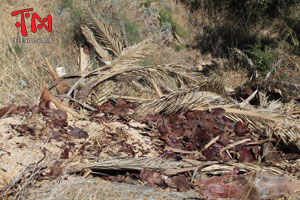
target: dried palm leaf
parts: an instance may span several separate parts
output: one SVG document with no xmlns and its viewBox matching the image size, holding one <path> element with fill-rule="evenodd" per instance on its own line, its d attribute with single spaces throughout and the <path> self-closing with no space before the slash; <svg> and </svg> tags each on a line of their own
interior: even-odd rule
<svg viewBox="0 0 300 200">
<path fill-rule="evenodd" d="M 145 40 L 135 45 L 129 47 L 123 50 L 119 57 L 114 60 L 110 66 L 112 68 L 113 68 L 117 66 L 124 65 L 128 66 L 131 65 L 135 65 L 140 62 L 148 56 L 152 54 L 154 51 L 156 47 L 151 41 L 151 40 L 147 39 L 149 40 Z"/>
<path fill-rule="evenodd" d="M 89 59 L 88 53 L 87 55 L 84 51 L 84 47 L 80 46 L 80 71 L 85 71 L 89 68 L 90 64 Z"/>
<path fill-rule="evenodd" d="M 254 109 L 250 110 L 246 109 L 233 108 L 233 104 L 230 105 L 229 101 L 214 93 L 202 91 L 202 87 L 200 86 L 192 89 L 180 91 L 150 102 L 143 105 L 135 114 L 143 115 L 151 113 L 155 114 L 160 113 L 170 114 L 189 109 L 205 110 L 218 107 L 225 109 L 227 117 L 235 121 L 241 121 L 246 122 L 251 130 L 255 130 L 259 132 L 264 132 L 268 129 L 272 131 L 268 133 L 271 136 L 275 135 L 278 139 L 279 138 L 287 145 L 291 144 L 297 147 L 296 151 L 300 151 L 300 120 L 292 118 L 288 116 L 264 110 Z"/>
<path fill-rule="evenodd" d="M 199 85 L 199 81 L 198 81 L 189 74 L 184 73 L 182 69 L 180 71 L 175 69 L 177 67 L 171 68 L 173 67 L 169 65 L 165 66 L 150 66 L 146 67 L 125 65 L 121 65 L 117 68 L 111 68 L 105 71 L 97 71 L 97 77 L 92 78 L 90 82 L 86 84 L 86 86 L 81 89 L 81 93 L 80 98 L 85 98 L 91 91 L 95 86 L 105 81 L 113 79 L 117 81 L 130 83 L 135 80 L 137 83 L 141 80 L 147 81 L 149 84 L 144 85 L 144 87 L 149 87 L 153 88 L 153 85 L 151 83 L 151 78 L 156 83 L 158 87 L 165 89 L 169 86 L 166 85 L 169 81 L 174 83 L 173 88 L 174 86 L 177 92 L 179 85 L 179 87 L 184 84 L 192 86 L 195 85 Z"/>
<path fill-rule="evenodd" d="M 213 92 L 218 94 L 227 99 L 229 99 L 229 95 L 227 93 L 226 88 L 225 90 L 223 79 L 215 74 L 212 74 L 205 83 L 202 87 L 203 90 Z"/>
<path fill-rule="evenodd" d="M 100 42 L 104 44 L 105 48 L 113 52 L 116 56 L 120 56 L 124 48 L 123 41 L 121 37 L 118 33 L 105 23 L 101 17 L 96 18 L 88 7 L 86 7 L 87 20 L 86 23 L 95 30 L 95 34 L 99 41 Z"/>
<path fill-rule="evenodd" d="M 237 167 L 242 171 L 246 172 L 251 171 L 269 172 L 269 173 L 282 175 L 287 173 L 286 170 L 279 169 L 281 167 L 271 166 L 266 166 L 262 164 L 252 163 L 222 163 L 215 161 L 206 161 L 206 162 L 194 160 L 186 159 L 180 160 L 180 161 L 161 159 L 157 157 L 151 157 L 131 158 L 127 159 L 123 158 L 108 159 L 95 157 L 90 157 L 87 164 L 77 163 L 71 163 L 67 169 L 67 173 L 74 173 L 82 171 L 85 169 L 98 170 L 141 170 L 145 168 L 149 170 L 153 170 L 162 171 L 168 175 L 173 175 L 184 172 L 189 171 L 193 171 L 201 169 L 201 172 L 206 175 L 217 174 L 222 174 L 226 172 L 231 172 Z M 288 164 L 284 164 L 286 169 L 287 169 L 291 166 Z"/>
<path fill-rule="evenodd" d="M 106 66 L 105 69 L 110 69 L 106 71 L 102 71 L 105 70 L 103 68 L 99 68 L 97 69 L 82 75 L 80 79 L 72 86 L 67 95 L 70 95 L 77 87 L 79 83 L 83 81 L 83 79 L 84 79 L 92 75 L 96 75 L 100 76 L 100 80 L 99 78 L 93 79 L 84 87 L 81 97 L 86 97 L 90 92 L 93 88 L 103 81 L 117 75 L 125 70 L 126 71 L 131 70 L 137 68 L 134 64 L 140 61 L 150 54 L 151 54 L 154 49 L 154 44 L 149 41 L 151 40 L 146 40 L 136 45 L 130 47 L 123 51 L 121 55 L 117 58 L 109 65 Z M 115 69 L 116 66 L 122 67 L 122 69 Z"/>
<path fill-rule="evenodd" d="M 249 71 L 250 75 L 250 80 L 257 78 L 257 72 L 254 68 L 253 65 L 254 67 L 254 65 L 251 59 L 242 51 L 236 48 L 233 49 L 233 50 L 237 56 L 239 60 L 240 59 L 243 62 L 247 70 Z"/>
<path fill-rule="evenodd" d="M 202 74 L 187 72 L 183 67 L 176 65 L 156 65 L 158 66 L 153 66 L 141 67 L 123 74 L 119 74 L 115 79 L 124 82 L 130 82 L 133 80 L 140 83 L 145 88 L 149 87 L 153 88 L 151 83 L 151 79 L 156 83 L 158 87 L 167 92 L 173 92 L 178 90 L 178 88 L 191 87 L 194 85 L 199 85 L 200 79 L 202 83 L 207 79 L 200 75 Z"/>
<path fill-rule="evenodd" d="M 163 113 L 168 114 L 177 113 L 177 112 L 195 108 L 200 105 L 202 110 L 205 109 L 209 109 L 213 105 L 227 105 L 230 103 L 220 96 L 216 94 L 211 92 L 203 91 L 201 86 L 199 86 L 188 90 L 184 90 L 170 94 L 159 99 L 150 102 L 145 104 L 139 109 L 138 109 L 136 114 L 141 115 L 145 115 L 149 113 L 154 114 Z"/>
<path fill-rule="evenodd" d="M 83 170 L 88 168 L 94 170 L 104 170 L 102 169 L 119 170 L 125 169 L 134 170 L 141 170 L 145 168 L 155 170 L 162 171 L 166 170 L 179 169 L 183 167 L 188 167 L 193 166 L 189 163 L 184 161 L 178 161 L 162 159 L 155 157 L 128 158 L 126 159 L 119 158 L 112 159 L 98 158 L 94 157 L 96 158 L 90 158 L 88 164 L 76 164 L 69 168 L 68 167 L 67 173 L 72 173 L 79 172 Z"/>
<path fill-rule="evenodd" d="M 95 38 L 94 34 L 91 29 L 86 26 L 82 25 L 81 28 L 82 32 L 90 44 L 93 45 L 93 46 L 98 54 L 101 58 L 101 61 L 108 65 L 111 64 L 112 60 L 112 59 L 109 53 L 99 45 Z"/>
<path fill-rule="evenodd" d="M 216 105 L 216 107 L 220 107 L 224 108 L 226 112 L 225 115 L 229 118 L 235 121 L 242 121 L 246 122 L 251 130 L 255 130 L 261 132 L 266 132 L 271 136 L 275 135 L 278 138 L 282 140 L 288 146 L 292 145 L 297 147 L 294 150 L 300 151 L 300 120 L 292 118 L 289 116 L 276 113 L 273 113 L 269 111 L 263 110 L 252 110 L 233 108 L 220 106 Z M 269 130 L 271 131 L 264 131 Z"/>
<path fill-rule="evenodd" d="M 116 76 L 119 74 L 127 72 L 141 67 L 137 66 L 131 66 L 127 67 L 121 66 L 123 67 L 116 68 L 112 68 L 108 70 L 104 71 L 101 71 L 97 72 L 97 76 L 93 78 L 80 90 L 79 99 L 87 97 L 87 96 L 93 89 L 95 87 L 99 84 Z M 81 77 L 80 81 L 82 79 Z"/>
</svg>

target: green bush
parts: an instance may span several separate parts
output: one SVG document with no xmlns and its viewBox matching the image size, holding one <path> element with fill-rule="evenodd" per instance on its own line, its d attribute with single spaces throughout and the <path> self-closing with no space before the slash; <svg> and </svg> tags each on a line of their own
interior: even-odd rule
<svg viewBox="0 0 300 200">
<path fill-rule="evenodd" d="M 73 0 L 61 0 L 60 3 L 59 8 L 60 6 L 60 10 L 62 10 L 68 8 L 72 8 L 73 6 Z"/>
<path fill-rule="evenodd" d="M 63 43 L 66 44 L 73 42 L 75 39 L 75 41 L 80 40 L 81 36 L 81 29 L 80 27 L 82 23 L 83 19 L 83 15 L 82 10 L 81 10 L 78 8 L 71 8 L 70 12 L 70 16 L 68 20 L 70 20 L 66 23 L 66 27 L 64 30 L 65 34 L 64 35 Z"/>
<path fill-rule="evenodd" d="M 71 25 L 72 29 L 75 30 L 76 30 L 80 29 L 80 25 L 81 25 L 83 19 L 83 15 L 81 10 L 79 9 L 72 9 L 70 17 Z"/>
<path fill-rule="evenodd" d="M 274 63 L 275 63 L 278 58 L 278 54 L 268 46 L 264 46 L 260 43 L 262 42 L 258 42 L 254 45 L 249 45 L 250 49 L 244 51 L 249 54 L 249 55 L 252 59 L 254 64 L 254 67 L 259 71 L 262 76 L 264 76 L 270 71 L 273 64 Z"/>
<path fill-rule="evenodd" d="M 236 19 L 243 20 L 255 20 L 266 16 L 275 17 L 283 14 L 284 15 L 289 13 L 291 8 L 295 5 L 299 3 L 299 0 L 243 0 L 245 1 L 237 0 L 225 0 L 221 1 L 217 0 L 181 0 L 181 2 L 187 5 L 193 11 L 198 9 L 207 10 L 212 12 L 219 11 L 219 12 L 226 11 L 227 17 L 233 19 L 238 20 Z"/>
<path fill-rule="evenodd" d="M 125 28 L 126 38 L 130 46 L 131 45 L 132 45 L 141 41 L 140 34 L 138 26 L 134 23 L 130 21 L 126 18 L 124 16 L 123 20 L 124 28 Z"/>
<path fill-rule="evenodd" d="M 173 42 L 172 46 L 175 50 L 176 51 L 180 51 L 184 49 L 185 47 L 185 45 L 183 44 L 174 44 Z"/>
<path fill-rule="evenodd" d="M 152 2 L 157 2 L 160 0 L 147 0 L 144 4 L 145 7 L 148 8 L 150 7 Z"/>
<path fill-rule="evenodd" d="M 180 37 L 185 39 L 187 35 L 186 31 L 177 23 L 173 20 L 171 12 L 169 9 L 163 7 L 159 9 L 160 21 L 160 25 L 163 25 L 165 23 L 169 23 L 171 25 L 172 29 L 174 29 L 177 35 L 181 36 Z"/>
</svg>

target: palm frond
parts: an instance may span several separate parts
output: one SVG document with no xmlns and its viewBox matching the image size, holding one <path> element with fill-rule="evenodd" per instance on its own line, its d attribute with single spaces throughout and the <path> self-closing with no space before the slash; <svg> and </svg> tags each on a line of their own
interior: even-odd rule
<svg viewBox="0 0 300 200">
<path fill-rule="evenodd" d="M 240 59 L 242 61 L 246 69 L 249 71 L 250 77 L 251 80 L 257 78 L 257 72 L 254 67 L 253 61 L 242 51 L 240 49 L 234 48 L 233 50 L 239 60 Z"/>
<path fill-rule="evenodd" d="M 81 98 L 86 97 L 93 88 L 97 85 L 108 80 L 112 80 L 129 84 L 134 81 L 146 90 L 147 87 L 153 89 L 153 85 L 151 83 L 151 79 L 155 82 L 158 87 L 166 91 L 171 92 L 178 91 L 179 88 L 191 87 L 197 85 L 204 85 L 206 80 L 203 76 L 202 82 L 197 81 L 196 78 L 200 76 L 198 73 L 194 74 L 190 73 L 186 73 L 176 65 L 169 65 L 163 66 L 163 65 L 143 67 L 136 65 L 117 65 L 120 67 L 114 68 L 110 68 L 105 71 L 98 71 L 97 76 L 91 79 L 89 83 L 85 84 L 87 85 L 81 89 Z"/>
<path fill-rule="evenodd" d="M 212 107 L 211 105 L 228 105 L 229 103 L 227 100 L 216 94 L 211 92 L 203 91 L 201 86 L 190 89 L 179 91 L 168 95 L 158 99 L 152 101 L 143 105 L 137 112 L 138 115 L 145 115 L 150 113 L 153 114 L 163 113 L 168 114 L 176 113 L 182 111 L 197 108 L 195 107 L 200 106 L 202 110 L 208 109 Z"/>
<path fill-rule="evenodd" d="M 129 47 L 123 50 L 119 57 L 114 60 L 110 66 L 112 68 L 117 67 L 115 66 L 125 65 L 123 66 L 135 65 L 137 64 L 148 56 L 152 54 L 156 47 L 151 41 L 152 40 L 145 40 L 135 45 Z"/>
<path fill-rule="evenodd" d="M 242 121 L 246 122 L 251 130 L 262 132 L 266 132 L 270 137 L 274 135 L 281 140 L 288 146 L 292 145 L 298 148 L 297 151 L 300 151 L 300 119 L 294 119 L 289 116 L 268 111 L 264 110 L 254 109 L 256 110 L 251 110 L 218 106 L 224 108 L 226 112 L 225 115 L 229 118 L 235 121 Z"/>
<path fill-rule="evenodd" d="M 86 23 L 95 30 L 95 34 L 99 41 L 100 42 L 104 44 L 105 48 L 113 52 L 116 56 L 120 56 L 124 48 L 123 40 L 122 39 L 120 35 L 116 31 L 111 28 L 113 27 L 108 26 L 101 17 L 96 18 L 88 7 L 85 8 L 86 12 L 85 12 L 87 15 L 87 19 Z"/>
<path fill-rule="evenodd" d="M 93 45 L 93 46 L 103 62 L 108 65 L 111 64 L 112 60 L 112 59 L 109 53 L 99 45 L 95 38 L 95 37 L 91 29 L 86 26 L 82 25 L 81 28 L 82 32 L 90 44 Z"/>
<path fill-rule="evenodd" d="M 217 74 L 211 74 L 207 81 L 205 83 L 202 87 L 202 88 L 204 91 L 208 91 L 213 92 L 220 95 L 224 98 L 229 100 L 230 99 L 224 86 L 224 80 L 220 78 L 222 77 L 215 75 Z"/>
<path fill-rule="evenodd" d="M 232 104 L 228 101 L 215 93 L 204 91 L 202 87 L 201 86 L 173 93 L 158 99 L 150 101 L 149 103 L 145 103 L 141 108 L 137 110 L 136 114 L 140 115 L 164 113 L 165 114 L 172 114 L 189 109 L 204 110 L 219 107 L 225 109 L 225 115 L 229 118 L 235 121 L 242 121 L 247 123 L 250 130 L 255 131 L 258 133 L 263 133 L 265 132 L 271 137 L 275 136 L 283 141 L 285 145 L 289 146 L 291 145 L 297 148 L 296 150 L 300 152 L 300 120 L 289 117 L 289 116 L 269 111 L 270 110 L 254 109 L 247 109 L 235 108 L 236 105 Z"/>
</svg>

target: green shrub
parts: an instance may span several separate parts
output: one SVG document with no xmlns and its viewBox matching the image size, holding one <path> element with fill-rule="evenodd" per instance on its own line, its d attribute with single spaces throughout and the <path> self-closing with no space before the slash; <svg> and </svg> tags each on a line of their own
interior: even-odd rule
<svg viewBox="0 0 300 200">
<path fill-rule="evenodd" d="M 176 34 L 185 39 L 187 35 L 186 31 L 177 23 L 173 20 L 172 15 L 170 10 L 166 8 L 161 8 L 159 9 L 160 21 L 160 25 L 163 25 L 165 23 L 169 23 L 174 31 L 175 29 Z"/>
<path fill-rule="evenodd" d="M 290 13 L 290 9 L 294 7 L 295 5 L 299 3 L 299 0 L 286 0 L 282 1 L 276 0 L 243 0 L 245 1 L 237 0 L 225 0 L 221 1 L 217 0 L 181 0 L 181 2 L 185 4 L 193 11 L 200 9 L 205 10 L 211 12 L 210 14 L 217 13 L 221 13 L 223 12 L 227 14 L 227 19 L 240 20 L 256 20 L 262 17 L 266 17 L 267 16 L 272 17 L 283 16 Z"/>
<path fill-rule="evenodd" d="M 174 44 L 173 42 L 172 46 L 175 50 L 176 51 L 180 51 L 184 49 L 185 47 L 185 45 L 183 44 Z"/>
<path fill-rule="evenodd" d="M 61 0 L 60 3 L 59 7 L 61 11 L 62 10 L 68 8 L 72 8 L 73 6 L 73 0 Z"/>
<path fill-rule="evenodd" d="M 99 67 L 99 62 L 97 58 L 98 54 L 96 52 L 94 48 L 89 55 L 89 63 L 92 68 L 92 70 L 98 69 Z"/>
<path fill-rule="evenodd" d="M 83 17 L 82 12 L 80 9 L 72 9 L 70 17 L 71 25 L 73 29 L 80 29 L 80 26 L 82 22 Z"/>
<path fill-rule="evenodd" d="M 65 33 L 63 37 L 63 43 L 66 44 L 73 42 L 74 38 L 77 42 L 77 40 L 80 40 L 81 34 L 81 29 L 80 27 L 82 23 L 83 19 L 83 15 L 82 10 L 81 10 L 78 8 L 72 8 L 70 11 L 70 13 L 69 22 L 65 23 L 67 24 L 65 31 L 64 31 Z"/>
<path fill-rule="evenodd" d="M 152 2 L 157 2 L 160 0 L 147 0 L 144 4 L 145 7 L 148 8 L 150 7 Z"/>
<path fill-rule="evenodd" d="M 279 79 L 282 81 L 287 81 L 288 79 L 288 75 L 286 73 L 282 72 L 279 76 Z"/>
<path fill-rule="evenodd" d="M 126 18 L 124 16 L 123 20 L 124 28 L 125 28 L 126 38 L 130 46 L 131 45 L 132 45 L 141 41 L 140 34 L 138 26 L 134 23 L 130 21 Z"/>
<path fill-rule="evenodd" d="M 260 43 L 262 42 L 258 42 L 254 45 L 249 45 L 250 49 L 244 51 L 252 58 L 255 68 L 259 71 L 262 76 L 265 76 L 270 70 L 274 62 L 276 62 L 277 58 L 278 58 L 278 54 L 268 46 L 264 46 Z"/>
</svg>

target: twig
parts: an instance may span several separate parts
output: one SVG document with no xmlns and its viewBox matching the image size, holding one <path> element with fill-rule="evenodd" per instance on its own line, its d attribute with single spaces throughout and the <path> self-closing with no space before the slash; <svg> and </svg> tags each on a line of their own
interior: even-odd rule
<svg viewBox="0 0 300 200">
<path fill-rule="evenodd" d="M 296 114 L 300 114 L 300 110 L 295 111 L 289 112 L 289 114 L 296 115 Z"/>
<path fill-rule="evenodd" d="M 189 154 L 196 154 L 200 152 L 191 151 L 187 151 L 179 149 L 174 148 L 167 146 L 163 149 L 166 151 L 172 151 L 176 153 Z"/>
<path fill-rule="evenodd" d="M 57 108 L 64 111 L 69 113 L 70 114 L 74 117 L 78 118 L 82 118 L 84 117 L 80 114 L 79 114 L 74 110 L 67 105 L 60 101 L 59 99 L 52 95 L 52 93 L 44 86 L 40 99 L 41 99 L 40 105 L 48 101 L 54 103 Z"/>
<path fill-rule="evenodd" d="M 265 82 L 267 80 L 273 71 L 275 71 L 278 66 L 279 66 L 283 59 L 283 56 L 281 56 L 277 61 L 277 62 L 273 64 L 271 69 L 267 74 L 264 80 Z"/>
<path fill-rule="evenodd" d="M 185 172 L 190 171 L 194 171 L 199 169 L 200 167 L 198 166 L 196 167 L 190 167 L 179 169 L 173 169 L 164 171 L 165 174 L 168 175 L 174 175 L 176 174 Z"/>
<path fill-rule="evenodd" d="M 201 167 L 202 166 L 198 166 L 194 171 L 191 179 L 191 184 L 194 180 L 194 179 L 196 176 L 198 172 Z"/>
<path fill-rule="evenodd" d="M 53 81 L 57 81 L 59 78 L 58 74 L 56 72 L 51 65 L 48 59 L 46 58 L 45 57 L 45 61 L 51 77 L 53 80 Z"/>
<path fill-rule="evenodd" d="M 220 136 L 218 136 L 214 138 L 207 144 L 206 144 L 203 150 L 201 150 L 201 152 L 205 150 L 211 146 L 212 145 L 219 140 Z"/>
<path fill-rule="evenodd" d="M 56 71 L 54 70 L 49 61 L 46 57 L 45 60 L 45 61 L 51 77 L 53 81 L 58 81 L 60 79 Z M 57 87 L 57 89 L 60 94 L 64 93 L 64 87 L 66 87 L 66 83 L 60 82 L 58 82 Z"/>
<path fill-rule="evenodd" d="M 163 96 L 163 94 L 160 89 L 151 77 L 150 80 L 150 81 L 153 86 L 154 89 L 159 97 L 159 98 Z"/>
<path fill-rule="evenodd" d="M 229 146 L 223 147 L 220 151 L 220 153 L 224 152 L 224 151 L 232 148 L 240 144 L 246 143 L 247 142 L 252 140 L 248 138 L 243 140 L 227 145 Z"/>
<path fill-rule="evenodd" d="M 239 104 L 241 108 L 242 106 L 242 108 L 249 104 L 250 101 L 254 98 L 258 91 L 259 90 L 255 90 L 247 99 L 240 103 Z"/>
<path fill-rule="evenodd" d="M 102 152 L 106 152 L 108 149 L 117 144 L 125 141 L 125 139 L 120 139 L 120 140 L 112 142 L 112 143 L 102 149 Z"/>
<path fill-rule="evenodd" d="M 273 138 L 269 138 L 271 139 L 260 140 L 262 141 L 251 142 L 246 145 L 260 145 L 267 142 L 273 142 L 277 140 Z"/>
<path fill-rule="evenodd" d="M 15 177 L 12 183 L 4 190 L 0 193 L 0 199 L 4 197 L 6 195 L 8 195 L 10 189 L 11 189 L 18 183 L 20 179 L 22 179 L 26 172 L 32 171 L 32 172 L 29 178 L 26 179 L 26 181 L 23 186 L 21 186 L 19 190 L 15 196 L 14 199 L 16 199 L 23 189 L 28 185 L 30 180 L 41 170 L 41 168 L 37 168 L 40 163 L 44 160 L 46 156 L 45 147 L 48 142 L 50 138 L 50 136 L 48 136 L 48 137 L 40 149 L 44 156 L 33 164 L 33 168 L 32 166 L 31 168 L 29 163 L 26 167 L 25 165 L 24 169 L 19 174 L 19 175 Z M 32 148 L 35 144 L 35 143 L 32 146 Z M 29 151 L 31 148 L 28 151 L 29 154 Z"/>
<path fill-rule="evenodd" d="M 133 101 L 142 102 L 148 102 L 153 100 L 154 99 L 149 99 L 137 97 L 125 96 L 121 96 L 122 97 L 121 98 Z M 120 96 L 119 95 L 111 95 L 112 98 L 116 98 L 116 99 L 120 98 Z"/>
<path fill-rule="evenodd" d="M 94 111 L 98 110 L 97 109 L 82 102 L 81 102 L 78 100 L 69 96 L 65 95 L 59 95 L 58 97 L 66 98 L 77 103 L 86 108 L 89 110 Z"/>
</svg>

